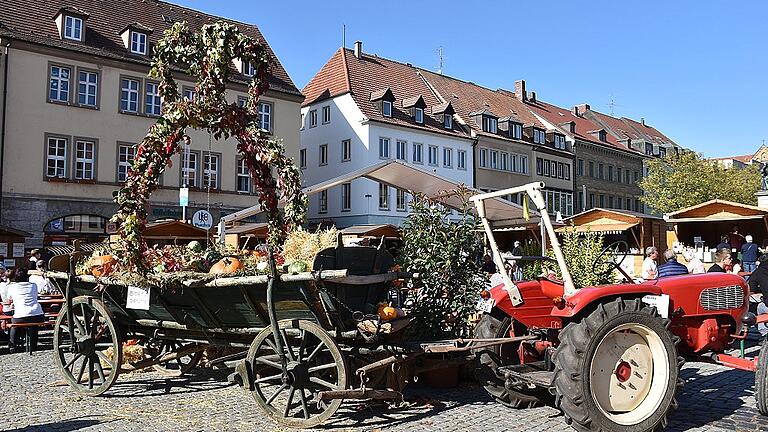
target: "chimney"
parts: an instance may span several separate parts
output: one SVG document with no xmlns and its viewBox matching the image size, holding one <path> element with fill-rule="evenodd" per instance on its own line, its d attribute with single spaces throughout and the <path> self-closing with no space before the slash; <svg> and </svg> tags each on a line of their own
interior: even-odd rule
<svg viewBox="0 0 768 432">
<path fill-rule="evenodd" d="M 642 116 L 641 118 L 641 124 L 644 126 L 646 126 L 645 120 Z"/>
<path fill-rule="evenodd" d="M 591 109 L 589 104 L 578 104 L 580 105 L 575 105 L 572 109 L 572 113 L 577 116 L 580 117 L 587 111 Z"/>
<path fill-rule="evenodd" d="M 533 92 L 532 90 L 531 95 L 531 99 L 533 103 L 536 103 L 536 92 Z"/>
<path fill-rule="evenodd" d="M 518 100 L 523 101 L 523 102 L 527 99 L 525 85 L 525 81 L 523 80 L 518 80 L 514 82 L 515 86 L 515 94 Z"/>
<path fill-rule="evenodd" d="M 362 41 L 355 41 L 354 46 L 354 56 L 359 59 L 362 55 Z"/>
</svg>

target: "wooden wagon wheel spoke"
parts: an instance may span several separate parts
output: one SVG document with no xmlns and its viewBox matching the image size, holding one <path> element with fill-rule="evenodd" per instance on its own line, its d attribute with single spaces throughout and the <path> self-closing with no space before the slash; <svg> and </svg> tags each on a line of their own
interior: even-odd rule
<svg viewBox="0 0 768 432">
<path fill-rule="evenodd" d="M 93 385 L 94 365 L 93 358 L 89 356 L 87 359 L 88 363 L 88 371 L 89 369 L 88 378 L 88 385 L 89 389 L 93 389 Z"/>
<path fill-rule="evenodd" d="M 321 342 L 307 358 L 305 361 L 308 363 L 312 361 L 317 354 L 324 350 L 328 350 L 327 346 L 326 348 Z"/>
<path fill-rule="evenodd" d="M 77 359 L 79 359 L 83 355 L 79 353 L 76 353 L 71 360 L 69 360 L 67 364 L 63 367 L 66 369 L 72 371 L 72 370 Z"/>
<path fill-rule="evenodd" d="M 310 382 L 311 382 L 326 388 L 333 390 L 338 390 L 337 386 L 326 381 L 325 381 L 318 377 L 311 377 L 309 378 Z"/>
<path fill-rule="evenodd" d="M 302 329 L 300 335 L 300 343 L 298 353 L 298 361 L 302 361 L 303 357 L 306 347 L 306 330 Z"/>
<path fill-rule="evenodd" d="M 264 358 L 258 358 L 254 360 L 259 363 L 264 364 L 279 370 L 282 370 L 282 366 L 280 364 L 270 360 L 268 360 Z"/>
<path fill-rule="evenodd" d="M 102 382 L 102 383 L 106 382 L 106 379 L 104 371 L 98 356 L 94 359 L 95 367 L 96 365 L 96 370 Z"/>
<path fill-rule="evenodd" d="M 300 389 L 300 397 L 302 409 L 304 416 L 305 419 L 309 419 L 309 411 L 308 407 L 305 393 L 304 389 Z"/>
<path fill-rule="evenodd" d="M 286 384 L 282 384 L 270 397 L 270 398 L 266 400 L 266 404 L 269 405 L 275 400 L 280 393 L 288 387 L 288 385 Z"/>
<path fill-rule="evenodd" d="M 80 368 L 78 375 L 77 380 L 78 383 L 82 382 L 82 378 L 85 371 L 86 366 L 87 362 L 87 357 L 83 357 L 83 361 Z"/>
<path fill-rule="evenodd" d="M 253 382 L 255 383 L 259 383 L 266 382 L 274 380 L 280 380 L 282 377 L 282 373 L 274 375 L 258 378 L 258 379 Z"/>
<path fill-rule="evenodd" d="M 324 370 L 332 369 L 336 367 L 336 363 L 329 363 L 327 364 L 311 367 L 308 369 L 308 373 L 312 373 Z"/>
<path fill-rule="evenodd" d="M 290 361 L 296 361 L 296 357 L 294 354 L 293 349 L 290 344 L 289 339 L 284 328 L 280 331 L 282 339 L 285 346 L 285 351 L 287 351 L 288 357 Z"/>
<path fill-rule="evenodd" d="M 292 404 L 293 398 L 296 390 L 295 387 L 291 386 L 287 402 L 284 411 L 283 417 L 288 417 L 289 411 L 290 413 L 290 408 Z"/>
</svg>

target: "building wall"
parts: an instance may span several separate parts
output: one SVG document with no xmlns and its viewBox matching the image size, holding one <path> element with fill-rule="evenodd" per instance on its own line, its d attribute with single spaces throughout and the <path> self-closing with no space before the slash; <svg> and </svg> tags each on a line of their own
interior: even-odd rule
<svg viewBox="0 0 768 432">
<path fill-rule="evenodd" d="M 477 144 L 474 151 L 476 164 L 476 173 L 475 184 L 478 189 L 485 190 L 499 190 L 522 185 L 532 182 L 535 168 L 532 148 L 529 144 L 497 139 L 480 134 L 477 138 Z M 511 154 L 523 155 L 527 157 L 527 169 L 525 174 L 508 170 L 496 169 L 490 167 L 480 167 L 479 162 L 481 149 L 497 150 L 500 152 L 507 152 Z"/>
<path fill-rule="evenodd" d="M 404 127 L 398 127 L 371 121 L 367 121 L 349 94 L 346 94 L 302 108 L 301 149 L 306 150 L 307 158 L 306 168 L 302 169 L 304 185 L 311 185 L 385 161 L 379 155 L 379 138 L 390 138 L 389 159 L 397 159 L 397 140 L 406 141 L 406 163 L 467 185 L 472 185 L 472 140 L 453 138 L 447 135 L 427 133 Z M 327 212 L 319 213 L 320 194 L 315 194 L 309 197 L 308 219 L 312 222 L 333 219 L 340 228 L 356 224 L 390 223 L 399 225 L 408 212 L 396 209 L 396 191 L 389 187 L 389 210 L 379 208 L 379 184 L 368 179 L 358 179 L 351 182 L 351 208 L 342 211 L 342 187 L 338 186 L 327 190 Z M 438 166 L 432 166 L 427 163 L 429 145 L 438 146 Z M 423 144 L 422 164 L 414 163 L 413 158 L 413 143 Z M 342 161 L 342 140 L 351 140 L 351 157 L 349 161 Z M 453 148 L 452 168 L 443 166 L 443 148 Z M 459 149 L 466 151 L 466 169 L 456 169 L 457 153 Z M 328 144 L 328 160 L 326 165 L 319 165 L 320 146 Z M 327 124 L 322 124 L 322 110 L 324 106 L 331 106 L 331 121 Z M 317 110 L 317 126 L 310 127 L 310 114 L 311 110 Z"/>
<path fill-rule="evenodd" d="M 610 203 L 610 197 L 613 197 L 613 208 L 618 208 L 618 199 L 622 198 L 621 208 L 627 210 L 626 200 L 630 198 L 631 204 L 629 210 L 638 211 L 636 201 L 642 196 L 642 192 L 635 180 L 635 175 L 640 181 L 643 171 L 643 157 L 613 150 L 578 140 L 575 145 L 576 162 L 575 193 L 574 201 L 577 213 L 593 207 L 611 208 Z M 594 163 L 594 176 L 589 176 L 589 161 Z M 609 180 L 609 166 L 613 167 L 614 181 Z M 587 187 L 587 202 L 583 202 L 583 186 Z M 603 179 L 599 178 L 599 164 L 603 164 Z M 622 170 L 621 182 L 616 178 L 617 168 Z M 629 185 L 624 179 L 628 168 L 630 173 Z M 594 195 L 594 206 L 589 205 L 589 195 Z M 579 172 L 579 160 L 583 161 L 583 174 Z M 600 195 L 604 195 L 604 205 L 600 204 Z"/>
<path fill-rule="evenodd" d="M 29 243 L 34 246 L 41 244 L 43 227 L 49 220 L 74 213 L 111 215 L 115 208 L 112 202 L 112 192 L 117 189 L 117 143 L 139 143 L 156 119 L 148 116 L 119 113 L 121 76 L 146 79 L 147 69 L 136 65 L 18 43 L 11 46 L 8 79 L 8 110 L 4 155 L 2 224 L 31 232 L 35 236 Z M 52 62 L 71 66 L 70 91 L 77 95 L 77 72 L 80 67 L 99 72 L 99 109 L 84 108 L 48 102 L 49 66 Z M 212 213 L 228 213 L 254 204 L 257 200 L 252 195 L 236 193 L 236 149 L 234 140 L 211 143 L 211 151 L 220 155 L 219 183 L 222 193 L 211 193 Z M 297 129 L 300 101 L 295 98 L 284 98 L 275 93 L 268 93 L 262 100 L 273 103 L 273 129 L 275 137 L 282 139 L 289 155 L 297 155 L 299 137 Z M 180 156 L 176 154 L 162 178 L 162 189 L 153 194 L 150 218 L 155 219 L 181 213 L 178 203 L 178 190 L 180 178 Z M 67 172 L 69 179 L 65 181 L 47 179 L 44 172 L 46 137 L 51 134 L 69 139 Z M 75 136 L 96 141 L 96 181 L 78 181 L 71 175 L 74 170 L 73 153 Z M 201 153 L 208 150 L 209 136 L 205 131 L 187 131 L 192 139 L 191 149 Z M 205 191 L 192 191 L 189 196 L 192 207 L 205 207 L 210 199 Z M 228 90 L 227 99 L 236 103 L 238 96 L 246 96 L 246 88 Z M 195 86 L 191 81 L 179 79 L 179 86 Z"/>
</svg>

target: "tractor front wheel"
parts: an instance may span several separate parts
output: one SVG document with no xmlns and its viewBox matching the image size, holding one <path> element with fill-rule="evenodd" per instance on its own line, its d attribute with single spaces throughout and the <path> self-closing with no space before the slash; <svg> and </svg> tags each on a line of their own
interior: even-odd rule
<svg viewBox="0 0 768 432">
<path fill-rule="evenodd" d="M 599 304 L 595 310 L 580 321 L 571 323 L 559 334 L 560 344 L 553 357 L 555 368 L 554 386 L 557 406 L 563 411 L 566 421 L 579 431 L 614 431 L 629 432 L 652 431 L 666 426 L 668 412 L 677 406 L 675 395 L 682 382 L 679 378 L 679 369 L 683 362 L 677 355 L 675 344 L 680 340 L 667 329 L 668 321 L 659 317 L 654 308 L 645 307 L 639 299 L 624 300 L 620 299 L 606 304 Z"/>
<path fill-rule="evenodd" d="M 768 415 L 768 342 L 763 342 L 761 346 L 755 373 L 755 387 L 754 391 L 758 410 L 762 415 Z"/>
</svg>

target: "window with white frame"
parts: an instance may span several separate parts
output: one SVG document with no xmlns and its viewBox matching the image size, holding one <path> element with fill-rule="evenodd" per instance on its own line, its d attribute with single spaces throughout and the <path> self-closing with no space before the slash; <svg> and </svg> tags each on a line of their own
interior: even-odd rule
<svg viewBox="0 0 768 432">
<path fill-rule="evenodd" d="M 382 103 L 382 115 L 386 117 L 391 117 L 392 115 L 392 102 L 390 101 L 383 100 Z"/>
<path fill-rule="evenodd" d="M 325 124 L 330 123 L 331 119 L 331 111 L 330 106 L 326 106 L 322 107 L 322 123 Z"/>
<path fill-rule="evenodd" d="M 49 92 L 49 100 L 60 102 L 69 102 L 70 82 L 70 75 L 71 69 L 67 67 L 57 66 L 51 66 L 50 69 Z"/>
<path fill-rule="evenodd" d="M 82 32 L 83 22 L 82 18 L 71 16 L 65 16 L 64 38 L 72 40 L 82 41 Z"/>
<path fill-rule="evenodd" d="M 236 188 L 237 192 L 242 193 L 250 193 L 251 189 L 251 178 L 249 170 L 245 159 L 240 157 L 237 161 L 236 174 Z"/>
<path fill-rule="evenodd" d="M 77 140 L 75 143 L 75 179 L 82 180 L 95 180 L 95 142 L 82 140 Z"/>
<path fill-rule="evenodd" d="M 386 184 L 379 183 L 379 210 L 389 210 L 389 188 Z"/>
<path fill-rule="evenodd" d="M 546 140 L 546 136 L 545 131 L 540 129 L 534 128 L 533 131 L 533 142 L 537 144 L 545 144 Z"/>
<path fill-rule="evenodd" d="M 203 187 L 213 189 L 218 189 L 219 169 L 219 156 L 215 154 L 205 153 L 203 159 L 203 179 L 202 183 Z"/>
<path fill-rule="evenodd" d="M 327 144 L 323 144 L 319 146 L 319 165 L 322 166 L 327 165 L 328 161 L 328 146 Z"/>
<path fill-rule="evenodd" d="M 272 130 L 272 104 L 263 102 L 259 103 L 259 115 L 260 127 L 264 130 L 271 132 Z"/>
<path fill-rule="evenodd" d="M 453 119 L 452 115 L 445 114 L 444 117 L 443 121 L 444 123 L 444 128 L 448 129 L 452 129 L 453 127 Z"/>
<path fill-rule="evenodd" d="M 505 152 L 501 152 L 500 155 L 500 166 L 499 168 L 504 171 L 510 170 L 509 169 L 509 153 Z"/>
<path fill-rule="evenodd" d="M 482 116 L 482 127 L 483 131 L 491 133 L 497 133 L 498 127 L 498 122 L 497 118 L 488 116 Z"/>
<path fill-rule="evenodd" d="M 96 72 L 86 71 L 79 71 L 78 92 L 78 103 L 84 106 L 97 107 L 98 78 L 98 74 Z"/>
<path fill-rule="evenodd" d="M 312 128 L 317 126 L 317 110 L 310 110 L 309 113 L 309 120 L 310 124 L 309 127 Z"/>
<path fill-rule="evenodd" d="M 465 150 L 458 150 L 457 153 L 457 168 L 461 170 L 466 170 L 466 154 L 467 154 Z"/>
<path fill-rule="evenodd" d="M 437 166 L 438 164 L 438 147 L 436 146 L 432 145 L 428 146 L 428 164 L 430 165 Z"/>
<path fill-rule="evenodd" d="M 301 149 L 300 152 L 300 168 L 304 170 L 307 166 L 307 150 L 305 149 Z"/>
<path fill-rule="evenodd" d="M 182 92 L 183 96 L 184 99 L 188 101 L 194 101 L 196 100 L 198 95 L 194 88 L 190 87 L 184 87 Z"/>
<path fill-rule="evenodd" d="M 243 74 L 249 77 L 253 77 L 255 74 L 255 67 L 253 63 L 249 61 L 245 60 L 243 62 Z"/>
<path fill-rule="evenodd" d="M 488 164 L 488 150 L 483 148 L 482 147 L 479 151 L 479 166 L 485 168 L 487 168 Z"/>
<path fill-rule="evenodd" d="M 145 114 L 155 116 L 159 116 L 161 113 L 161 99 L 159 95 L 159 86 L 157 83 L 147 82 L 145 85 Z"/>
<path fill-rule="evenodd" d="M 405 211 L 407 208 L 407 198 L 406 191 L 402 189 L 396 189 L 396 209 L 399 211 Z"/>
<path fill-rule="evenodd" d="M 46 160 L 46 177 L 53 178 L 66 178 L 67 170 L 67 138 L 49 137 L 47 141 Z"/>
<path fill-rule="evenodd" d="M 120 104 L 121 111 L 134 113 L 138 112 L 139 86 L 139 81 L 134 79 L 124 78 L 121 81 L 121 106 Z"/>
<path fill-rule="evenodd" d="M 327 197 L 327 190 L 322 190 L 318 195 L 318 212 L 321 213 L 327 213 L 328 204 Z"/>
<path fill-rule="evenodd" d="M 516 123 L 510 123 L 509 130 L 509 136 L 514 139 L 521 139 L 522 137 L 522 124 Z"/>
<path fill-rule="evenodd" d="M 406 161 L 407 159 L 407 142 L 403 140 L 397 140 L 396 143 L 396 158 L 399 160 Z"/>
<path fill-rule="evenodd" d="M 424 122 L 424 112 L 422 108 L 416 107 L 414 110 L 414 119 L 416 123 L 423 124 Z"/>
<path fill-rule="evenodd" d="M 348 140 L 343 140 L 341 144 L 342 152 L 341 159 L 342 157 L 342 162 L 346 162 L 351 160 L 351 140 L 347 139 Z"/>
<path fill-rule="evenodd" d="M 453 152 L 451 148 L 443 148 L 443 166 L 445 167 L 452 168 L 452 162 L 453 162 L 452 158 Z"/>
<path fill-rule="evenodd" d="M 566 144 L 565 137 L 561 135 L 555 134 L 554 135 L 554 147 L 558 149 L 565 150 L 566 148 Z"/>
<path fill-rule="evenodd" d="M 529 171 L 528 166 L 528 157 L 521 154 L 520 159 L 520 168 L 518 172 L 522 173 L 523 174 L 528 174 Z"/>
<path fill-rule="evenodd" d="M 131 52 L 136 54 L 147 55 L 147 35 L 144 33 L 135 31 L 131 31 L 130 35 L 131 37 Z"/>
<path fill-rule="evenodd" d="M 413 146 L 412 162 L 415 163 L 422 164 L 423 162 L 423 144 L 419 143 L 413 143 L 412 148 Z"/>
<path fill-rule="evenodd" d="M 499 155 L 498 157 L 499 152 L 496 150 L 490 150 L 490 168 L 495 169 L 499 169 L 499 165 L 498 163 Z"/>
<path fill-rule="evenodd" d="M 128 176 L 128 172 L 132 165 L 133 161 L 135 157 L 135 145 L 122 144 L 118 146 L 118 155 L 117 178 L 118 182 L 125 182 Z"/>
<path fill-rule="evenodd" d="M 380 137 L 379 142 L 379 158 L 382 159 L 388 159 L 390 156 L 390 140 L 391 139 L 387 138 Z"/>
<path fill-rule="evenodd" d="M 182 186 L 195 187 L 197 186 L 197 174 L 198 162 L 197 153 L 186 151 L 182 152 L 181 180 Z"/>
<path fill-rule="evenodd" d="M 342 211 L 347 211 L 351 209 L 351 183 L 345 183 L 341 185 L 341 207 Z"/>
</svg>

